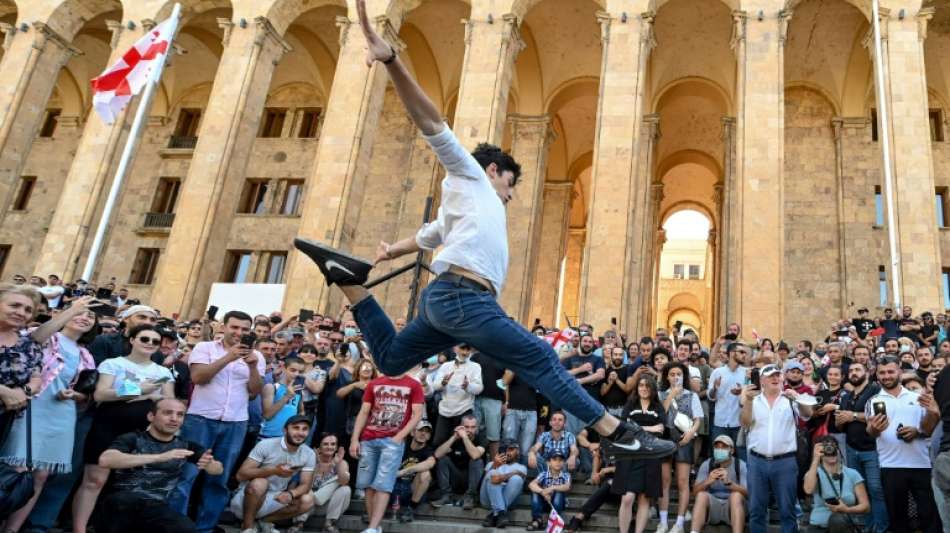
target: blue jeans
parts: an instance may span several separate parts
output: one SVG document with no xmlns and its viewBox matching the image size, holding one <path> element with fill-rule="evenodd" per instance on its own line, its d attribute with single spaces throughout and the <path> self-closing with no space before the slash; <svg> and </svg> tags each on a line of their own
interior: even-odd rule
<svg viewBox="0 0 950 533">
<path fill-rule="evenodd" d="M 887 511 L 880 471 L 878 456 L 876 450 L 866 451 L 859 451 L 847 446 L 847 464 L 861 475 L 865 482 L 870 501 L 871 513 L 864 515 L 864 521 L 867 530 L 877 533 L 884 533 L 889 527 L 889 517 Z"/>
<path fill-rule="evenodd" d="M 519 460 L 520 463 L 527 465 L 528 450 L 532 447 L 535 442 L 537 427 L 537 415 L 536 411 L 519 410 L 508 409 L 503 422 L 503 438 L 507 440 L 514 440 L 520 444 L 521 453 Z"/>
<path fill-rule="evenodd" d="M 182 439 L 196 443 L 212 451 L 215 458 L 223 464 L 223 474 L 214 476 L 205 474 L 205 478 L 195 523 L 197 532 L 211 532 L 218 523 L 220 514 L 229 503 L 229 491 L 227 485 L 227 480 L 241 450 L 247 427 L 247 421 L 236 422 L 218 421 L 190 414 L 185 419 L 180 435 Z M 193 485 L 199 473 L 196 464 L 185 462 L 178 484 L 169 496 L 169 505 L 183 515 L 187 515 L 189 497 Z"/>
<path fill-rule="evenodd" d="M 521 493 L 524 485 L 524 477 L 517 475 L 511 477 L 507 482 L 496 484 L 492 483 L 487 473 L 481 485 L 479 498 L 483 507 L 489 508 L 492 512 L 497 514 L 507 511 L 514 503 Z"/>
<path fill-rule="evenodd" d="M 474 289 L 460 283 L 437 278 L 422 293 L 419 305 L 419 315 L 397 335 L 389 318 L 373 297 L 368 297 L 353 306 L 352 311 L 382 373 L 392 376 L 400 375 L 434 354 L 462 343 L 468 343 L 503 367 L 510 369 L 558 405 L 569 406 L 573 414 L 589 425 L 601 418 L 606 411 L 602 405 L 589 396 L 560 363 L 557 355 L 549 344 L 535 336 L 509 317 L 489 291 Z"/>
<path fill-rule="evenodd" d="M 546 500 L 536 493 L 532 493 L 531 500 L 532 520 L 543 520 L 542 526 L 546 527 L 547 522 L 546 515 L 550 511 L 551 507 Z M 566 498 L 564 492 L 554 492 L 551 497 L 551 501 L 558 514 L 562 516 L 566 503 Z"/>
<path fill-rule="evenodd" d="M 490 398 L 480 397 L 476 397 L 474 404 L 474 413 L 479 423 L 480 430 L 485 437 L 490 442 L 499 442 L 501 438 L 502 414 L 503 401 Z"/>
<path fill-rule="evenodd" d="M 774 496 L 780 515 L 782 533 L 794 533 L 798 531 L 795 508 L 797 501 L 797 479 L 798 469 L 796 457 L 792 456 L 774 460 L 768 460 L 749 453 L 748 462 L 748 491 L 750 495 L 749 508 L 749 523 L 750 533 L 767 533 L 769 497 Z"/>
<path fill-rule="evenodd" d="M 389 437 L 360 441 L 360 453 L 356 481 L 356 489 L 363 489 L 370 488 L 380 492 L 391 493 L 396 483 L 397 477 L 404 451 L 405 442 L 396 443 Z"/>
</svg>

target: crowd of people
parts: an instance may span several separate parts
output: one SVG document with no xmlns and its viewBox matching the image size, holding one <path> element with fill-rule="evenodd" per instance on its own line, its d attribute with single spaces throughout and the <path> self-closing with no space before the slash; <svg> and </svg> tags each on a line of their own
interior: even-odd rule
<svg viewBox="0 0 950 533">
<path fill-rule="evenodd" d="M 275 523 L 300 532 L 311 514 L 325 514 L 324 530 L 334 533 L 352 498 L 366 499 L 365 528 L 377 533 L 388 513 L 401 522 L 411 522 L 420 505 L 485 508 L 484 527 L 506 528 L 519 495 L 531 494 L 531 530 L 546 530 L 551 508 L 563 516 L 565 531 L 576 532 L 609 501 L 618 505 L 619 530 L 643 532 L 654 512 L 660 533 L 700 532 L 709 523 L 764 532 L 773 509 L 784 533 L 807 527 L 820 531 L 939 531 L 948 520 L 950 438 L 945 438 L 939 408 L 950 411 L 950 379 L 943 371 L 950 356 L 950 322 L 945 315 L 915 314 L 907 307 L 872 320 L 865 308 L 855 318 L 838 321 L 819 339 L 789 343 L 744 335 L 737 323 L 707 347 L 690 331 L 660 329 L 634 340 L 612 329 L 599 333 L 586 323 L 561 333 L 537 323 L 531 333 L 561 340 L 556 348 L 562 365 L 579 384 L 611 413 L 677 445 L 674 456 L 661 459 L 616 458 L 602 449 L 599 434 L 513 373 L 465 343 L 437 354 L 400 376 L 382 376 L 347 307 L 338 316 L 251 316 L 239 311 L 178 322 L 124 295 L 118 302 L 85 285 L 18 276 L 0 288 L 0 462 L 15 470 L 33 466 L 34 497 L 4 519 L 3 532 L 46 531 L 58 525 L 75 531 L 215 531 L 227 509 L 244 532 L 275 531 Z M 578 512 L 565 511 L 567 494 L 578 482 L 595 487 Z M 28 453 L 26 431 L 31 425 L 32 444 Z"/>
</svg>

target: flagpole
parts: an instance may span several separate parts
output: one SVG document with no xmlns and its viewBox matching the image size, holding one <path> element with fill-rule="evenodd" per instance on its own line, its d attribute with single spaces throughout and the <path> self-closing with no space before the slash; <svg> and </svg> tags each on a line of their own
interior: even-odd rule
<svg viewBox="0 0 950 533">
<path fill-rule="evenodd" d="M 885 202 L 885 207 L 891 270 L 892 294 L 893 306 L 900 308 L 902 299 L 901 286 L 900 254 L 898 250 L 893 178 L 891 165 L 888 109 L 886 105 L 883 54 L 882 49 L 878 0 L 872 0 L 872 22 L 874 42 L 875 70 L 875 86 L 877 99 L 879 127 L 879 134 L 882 150 Z"/>
<path fill-rule="evenodd" d="M 169 37 L 169 45 L 158 66 L 151 71 L 133 120 L 106 202 L 80 279 L 90 281 L 103 243 L 105 233 L 110 221 L 120 189 L 127 174 L 140 138 L 140 134 L 150 107 L 152 98 L 161 76 L 169 55 L 172 51 L 171 45 L 177 31 L 181 13 L 181 7 L 177 2 L 172 9 Z"/>
</svg>

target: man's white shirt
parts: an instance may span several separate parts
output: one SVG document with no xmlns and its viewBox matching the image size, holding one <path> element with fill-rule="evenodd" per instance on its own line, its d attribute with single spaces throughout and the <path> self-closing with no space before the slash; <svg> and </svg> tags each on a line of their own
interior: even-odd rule
<svg viewBox="0 0 950 533">
<path fill-rule="evenodd" d="M 764 393 L 755 397 L 752 404 L 753 414 L 753 422 L 748 434 L 747 441 L 748 449 L 763 455 L 771 457 L 797 451 L 796 419 L 800 417 L 798 406 L 783 395 L 779 396 L 770 408 Z"/>
<path fill-rule="evenodd" d="M 434 391 L 442 391 L 442 398 L 438 407 L 439 414 L 445 417 L 452 417 L 460 415 L 474 408 L 474 399 L 484 389 L 481 374 L 481 365 L 470 360 L 458 365 L 454 360 L 442 364 L 432 377 L 430 382 L 433 387 Z M 446 385 L 442 386 L 442 380 L 451 373 L 452 377 Z M 466 377 L 468 381 L 468 387 L 463 387 Z"/>
<path fill-rule="evenodd" d="M 441 202 L 436 220 L 423 226 L 415 236 L 416 243 L 423 249 L 432 250 L 443 247 L 436 255 L 431 268 L 438 274 L 445 272 L 454 264 L 490 281 L 497 295 L 501 293 L 508 267 L 508 251 L 506 217 L 505 207 L 482 168 L 470 153 L 461 145 L 450 128 L 445 124 L 443 131 L 425 138 L 448 173 L 442 181 Z"/>
<path fill-rule="evenodd" d="M 925 409 L 918 403 L 919 394 L 909 390 L 901 386 L 900 392 L 896 397 L 882 390 L 868 401 L 865 407 L 865 414 L 869 419 L 873 414 L 873 404 L 877 401 L 884 401 L 889 424 L 882 434 L 876 440 L 879 463 L 881 468 L 932 468 L 928 451 L 930 438 L 918 438 L 908 443 L 901 440 L 897 437 L 897 427 L 901 425 L 920 429 L 920 424 L 926 413 Z"/>
</svg>

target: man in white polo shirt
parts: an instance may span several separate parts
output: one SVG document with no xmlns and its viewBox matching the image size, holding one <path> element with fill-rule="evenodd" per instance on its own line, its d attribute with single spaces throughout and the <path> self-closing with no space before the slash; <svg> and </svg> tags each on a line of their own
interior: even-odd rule
<svg viewBox="0 0 950 533">
<path fill-rule="evenodd" d="M 749 523 L 751 533 L 765 533 L 767 529 L 768 508 L 771 495 L 775 497 L 780 515 L 782 533 L 793 533 L 799 531 L 795 511 L 798 477 L 796 427 L 798 418 L 806 420 L 812 415 L 812 407 L 795 403 L 799 395 L 792 389 L 783 390 L 783 374 L 776 365 L 770 364 L 763 367 L 760 372 L 760 389 L 752 385 L 745 386 L 742 391 L 740 424 L 749 430 L 747 439 L 748 461 Z"/>
<path fill-rule="evenodd" d="M 910 522 L 908 516 L 908 493 L 912 493 L 916 502 L 920 527 L 926 531 L 939 531 L 935 510 L 935 505 L 930 478 L 929 436 L 939 420 L 939 416 L 928 412 L 919 403 L 920 395 L 901 386 L 901 371 L 899 358 L 889 356 L 881 359 L 877 368 L 877 377 L 882 391 L 868 401 L 865 410 L 868 434 L 876 440 L 885 500 L 890 520 L 890 530 L 895 533 L 910 532 Z"/>
</svg>

